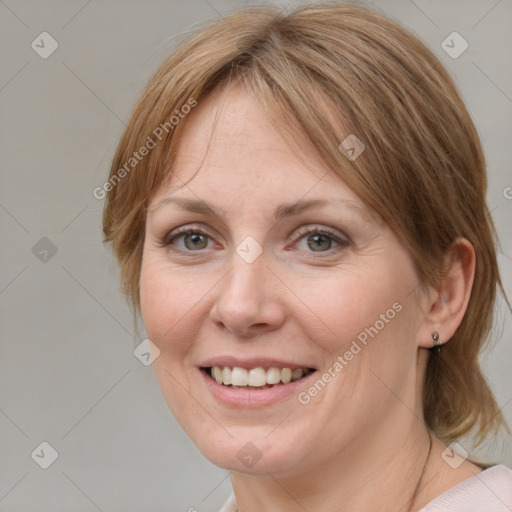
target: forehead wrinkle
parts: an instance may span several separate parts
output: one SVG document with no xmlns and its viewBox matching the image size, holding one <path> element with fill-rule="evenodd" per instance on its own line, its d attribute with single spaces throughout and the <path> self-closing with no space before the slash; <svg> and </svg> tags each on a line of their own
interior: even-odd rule
<svg viewBox="0 0 512 512">
<path fill-rule="evenodd" d="M 295 202 L 280 205 L 274 209 L 273 216 L 277 222 L 287 217 L 294 216 L 317 207 L 326 206 L 332 204 L 354 210 L 362 217 L 368 220 L 372 217 L 367 208 L 359 205 L 354 202 L 340 199 L 315 199 L 307 200 L 301 199 Z M 183 209 L 197 213 L 215 217 L 222 219 L 226 216 L 220 209 L 205 201 L 181 197 L 171 196 L 163 199 L 150 208 L 154 210 L 169 204 L 173 204 Z"/>
</svg>

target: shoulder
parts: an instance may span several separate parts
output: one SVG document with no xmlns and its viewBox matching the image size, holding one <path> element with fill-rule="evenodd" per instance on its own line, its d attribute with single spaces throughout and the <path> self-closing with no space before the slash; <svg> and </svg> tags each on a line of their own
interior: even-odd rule
<svg viewBox="0 0 512 512">
<path fill-rule="evenodd" d="M 512 470 L 504 465 L 497 465 L 489 468 L 460 483 L 439 496 L 424 507 L 420 512 L 443 512 L 457 510 L 457 512 L 480 512 L 484 510 L 491 510 L 495 512 L 510 512 L 512 508 Z"/>
<path fill-rule="evenodd" d="M 495 512 L 510 512 L 512 508 L 512 470 L 503 465 L 495 465 L 462 482 L 439 496 L 424 507 L 420 512 L 445 512 L 449 511 L 466 512 L 482 512 L 482 510 L 491 510 Z M 235 497 L 231 495 L 219 512 L 237 512 Z"/>
<path fill-rule="evenodd" d="M 235 498 L 232 494 L 223 506 L 219 511 L 220 512 L 237 512 L 237 508 Z"/>
</svg>

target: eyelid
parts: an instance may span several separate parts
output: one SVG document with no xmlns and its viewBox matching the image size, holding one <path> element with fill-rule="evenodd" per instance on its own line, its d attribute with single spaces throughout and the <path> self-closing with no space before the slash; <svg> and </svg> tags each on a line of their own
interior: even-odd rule
<svg viewBox="0 0 512 512">
<path fill-rule="evenodd" d="M 325 251 L 306 251 L 295 248 L 292 249 L 302 254 L 312 255 L 316 258 L 326 258 L 331 257 L 343 249 L 349 247 L 352 243 L 349 237 L 340 232 L 331 228 L 317 225 L 310 225 L 299 229 L 299 230 L 294 233 L 292 241 L 294 246 L 298 244 L 310 234 L 318 233 L 318 234 L 327 236 L 337 244 L 336 246 Z"/>
<path fill-rule="evenodd" d="M 299 239 L 308 234 L 312 233 L 316 233 L 325 234 L 329 236 L 338 241 L 342 244 L 347 244 L 352 243 L 350 239 L 347 235 L 340 231 L 332 228 L 320 225 L 313 224 L 305 226 L 295 231 L 293 236 L 293 240 Z"/>
<path fill-rule="evenodd" d="M 167 233 L 159 239 L 159 246 L 165 248 L 171 246 L 172 241 L 182 236 L 187 234 L 194 233 L 201 234 L 206 236 L 213 242 L 215 241 L 213 236 L 209 230 L 201 226 L 195 225 L 185 225 L 176 228 Z M 188 252 L 203 252 L 201 251 L 185 251 Z M 176 249 L 177 251 L 181 251 L 180 249 Z"/>
</svg>

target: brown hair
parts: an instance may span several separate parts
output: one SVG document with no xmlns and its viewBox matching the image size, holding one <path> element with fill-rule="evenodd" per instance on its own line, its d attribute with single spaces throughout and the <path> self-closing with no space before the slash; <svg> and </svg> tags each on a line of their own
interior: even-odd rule
<svg viewBox="0 0 512 512">
<path fill-rule="evenodd" d="M 503 292 L 497 264 L 493 223 L 485 201 L 486 177 L 484 156 L 475 126 L 450 76 L 432 52 L 406 30 L 375 11 L 358 6 L 336 3 L 313 3 L 285 15 L 274 7 L 254 7 L 237 12 L 202 28 L 181 44 L 162 64 L 144 89 L 120 140 L 112 164 L 103 219 L 104 242 L 111 242 L 120 267 L 123 290 L 130 300 L 134 316 L 140 311 L 139 284 L 145 225 L 145 212 L 150 196 L 169 178 L 188 110 L 183 107 L 198 102 L 213 90 L 236 80 L 277 120 L 284 121 L 307 139 L 327 164 L 357 195 L 387 223 L 412 256 L 421 282 L 436 286 L 442 276 L 442 261 L 457 237 L 469 240 L 476 251 L 476 273 L 469 305 L 459 329 L 438 355 L 431 354 L 422 391 L 426 424 L 448 442 L 476 429 L 477 444 L 506 424 L 477 360 L 490 332 L 497 286 Z M 352 132 L 367 146 L 357 159 L 350 162 L 338 146 Z M 151 139 L 155 144 L 145 157 L 134 162 L 129 159 Z M 126 167 L 126 162 L 133 162 L 133 170 Z"/>
</svg>

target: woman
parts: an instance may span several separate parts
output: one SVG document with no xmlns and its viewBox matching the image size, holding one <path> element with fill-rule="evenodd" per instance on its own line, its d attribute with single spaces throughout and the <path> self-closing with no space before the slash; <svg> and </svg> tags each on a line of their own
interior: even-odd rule
<svg viewBox="0 0 512 512">
<path fill-rule="evenodd" d="M 447 444 L 471 432 L 480 443 L 494 435 L 505 422 L 478 365 L 478 356 L 491 325 L 496 288 L 502 288 L 496 260 L 492 221 L 485 203 L 486 178 L 484 158 L 475 127 L 450 77 L 435 56 L 407 31 L 374 11 L 355 6 L 333 3 L 307 5 L 286 16 L 271 7 L 251 8 L 222 19 L 196 33 L 164 61 L 143 92 L 120 141 L 113 161 L 104 218 L 105 241 L 111 242 L 120 265 L 124 288 L 136 313 L 142 314 L 147 335 L 160 354 L 153 364 L 164 397 L 181 427 L 210 461 L 230 470 L 234 494 L 223 509 L 240 511 L 509 510 L 512 506 L 512 471 L 501 464 L 489 468 L 454 452 Z"/>
</svg>

